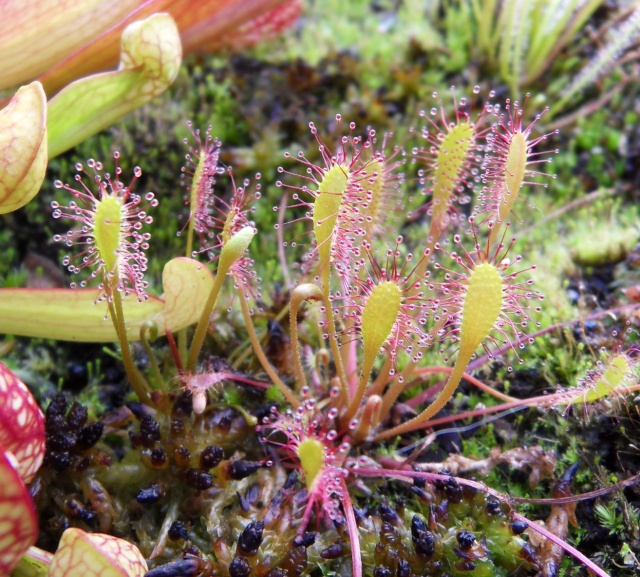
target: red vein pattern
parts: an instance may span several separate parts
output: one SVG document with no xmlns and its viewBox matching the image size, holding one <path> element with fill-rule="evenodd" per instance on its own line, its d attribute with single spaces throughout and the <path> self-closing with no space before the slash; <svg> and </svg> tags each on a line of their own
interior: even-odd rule
<svg viewBox="0 0 640 577">
<path fill-rule="evenodd" d="M 15 459 L 0 446 L 0 575 L 7 576 L 18 562 L 29 547 L 35 543 L 38 533 L 37 520 L 33 503 L 27 490 L 15 466 Z"/>
<path fill-rule="evenodd" d="M 0 362 L 0 443 L 6 451 L 10 451 L 17 461 L 17 468 L 18 472 L 25 483 L 30 482 L 42 464 L 45 450 L 45 439 L 44 418 L 42 412 L 25 384 L 11 371 Z"/>
<path fill-rule="evenodd" d="M 104 534 L 94 533 L 87 533 L 77 528 L 69 528 L 63 534 L 49 569 L 48 577 L 143 577 L 147 570 L 147 563 L 135 545 L 119 538 Z"/>
</svg>

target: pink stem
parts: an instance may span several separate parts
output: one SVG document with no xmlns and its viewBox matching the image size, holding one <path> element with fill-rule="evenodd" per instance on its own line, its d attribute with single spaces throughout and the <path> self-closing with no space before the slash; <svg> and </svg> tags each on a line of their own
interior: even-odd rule
<svg viewBox="0 0 640 577">
<path fill-rule="evenodd" d="M 363 577 L 361 553 L 358 529 L 352 502 L 344 478 L 341 478 L 341 489 L 346 497 L 342 502 L 345 513 L 347 527 L 351 544 L 352 568 L 353 577 Z"/>
<path fill-rule="evenodd" d="M 519 400 L 498 391 L 467 373 L 461 376 L 466 381 L 482 391 L 503 401 L 511 402 Z M 407 401 L 407 405 L 414 408 L 436 394 L 438 390 L 435 386 L 417 396 Z M 450 374 L 454 367 L 422 367 L 424 368 L 414 370 L 413 374 L 418 376 L 429 375 L 435 373 L 445 373 Z M 408 388 L 411 383 L 407 383 Z"/>
<path fill-rule="evenodd" d="M 459 484 L 473 488 L 490 494 L 511 507 L 512 506 L 510 498 L 480 482 L 473 480 L 437 473 L 422 472 L 409 470 L 393 470 L 369 468 L 358 468 L 353 470 L 354 475 L 369 477 L 383 477 L 394 478 L 400 480 L 409 481 L 415 478 L 423 479 L 429 482 L 440 481 L 447 481 L 451 478 L 455 479 Z"/>
<path fill-rule="evenodd" d="M 182 365 L 178 347 L 174 338 L 173 333 L 169 329 L 165 329 L 166 337 L 167 335 L 167 340 L 174 358 L 174 361 L 179 372 L 182 372 Z"/>
<path fill-rule="evenodd" d="M 527 523 L 529 527 L 551 541 L 579 561 L 589 570 L 599 577 L 610 577 L 610 575 L 578 550 L 560 538 L 538 524 L 517 513 L 513 510 L 511 514 L 513 518 Z"/>
<path fill-rule="evenodd" d="M 305 508 L 302 519 L 297 531 L 297 536 L 302 536 L 305 532 L 309 524 L 310 519 L 313 511 L 313 507 L 316 501 L 308 494 L 308 499 Z"/>
<path fill-rule="evenodd" d="M 231 373 L 226 374 L 225 378 L 232 381 L 239 382 L 251 385 L 260 388 L 264 389 L 268 389 L 272 386 L 268 383 L 266 383 L 252 379 L 244 377 Z"/>
</svg>

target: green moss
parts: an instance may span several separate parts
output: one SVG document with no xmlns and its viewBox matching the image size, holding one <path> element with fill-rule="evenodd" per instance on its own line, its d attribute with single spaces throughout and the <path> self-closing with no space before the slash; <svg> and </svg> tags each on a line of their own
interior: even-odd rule
<svg viewBox="0 0 640 577">
<path fill-rule="evenodd" d="M 622 207 L 620 199 L 605 199 L 586 209 L 578 212 L 572 226 L 567 242 L 576 263 L 585 266 L 595 266 L 623 260 L 636 244 L 640 228 L 638 207 Z"/>
</svg>

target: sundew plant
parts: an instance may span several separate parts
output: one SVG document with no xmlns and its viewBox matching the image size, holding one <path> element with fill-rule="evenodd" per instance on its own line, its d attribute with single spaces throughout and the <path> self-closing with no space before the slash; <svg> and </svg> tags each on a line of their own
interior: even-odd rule
<svg viewBox="0 0 640 577">
<path fill-rule="evenodd" d="M 442 100 L 415 119 L 414 135 L 421 143 L 408 151 L 391 135 L 336 117 L 336 138 L 308 122 L 316 147 L 312 153 L 287 152 L 274 185 L 284 199 L 276 207 L 277 231 L 264 231 L 255 217 L 257 203 L 264 203 L 261 176 L 237 182 L 232 168 L 222 163 L 224 144 L 215 138 L 215 126 L 202 132 L 192 128 L 184 174 L 187 218 L 180 232 L 186 251 L 165 263 L 162 297 L 150 295 L 145 275 L 160 192 L 137 191 L 143 169 L 124 176 L 119 156 L 78 164 L 75 183 L 55 182 L 54 220 L 70 222 L 71 230 L 53 239 L 67 246 L 63 264 L 81 279 L 72 290 L 8 292 L 5 298 L 40 303 L 37 320 L 20 319 L 37 337 L 117 342 L 132 394 L 123 409 L 100 421 L 92 420 L 85 406 L 57 394 L 46 408 L 37 459 L 32 448 L 16 460 L 28 463 L 32 497 L 20 497 L 31 526 L 9 512 L 10 497 L 0 493 L 0 539 L 20 528 L 25 539 L 13 539 L 3 567 L 21 577 L 34 565 L 45 575 L 105 574 L 156 577 L 180 575 L 287 577 L 324 574 L 380 577 L 430 575 L 552 575 L 566 551 L 598 576 L 608 574 L 564 540 L 574 511 L 564 484 L 557 487 L 552 504 L 566 522 L 544 527 L 520 516 L 511 497 L 474 480 L 421 466 L 420 455 L 435 419 L 444 417 L 463 379 L 477 385 L 502 401 L 485 413 L 527 406 L 585 407 L 637 389 L 636 350 L 619 350 L 590 373 L 576 389 L 522 402 L 485 386 L 467 373 L 480 355 L 505 363 L 508 375 L 522 360 L 538 329 L 545 298 L 534 282 L 535 265 L 516 252 L 514 233 L 522 224 L 517 216 L 531 186 L 548 187 L 554 176 L 545 171 L 554 134 L 537 132 L 544 110 L 533 114 L 526 100 L 501 102 L 490 93 L 478 109 L 479 88 L 469 95 Z M 279 290 L 282 305 L 265 309 L 276 287 L 256 274 L 260 234 L 278 237 L 276 251 L 289 286 Z M 553 459 L 534 447 L 505 455 L 504 463 L 527 463 L 532 485 L 553 471 Z M 237 326 L 237 359 L 218 356 L 218 329 L 233 317 Z M 37 517 L 43 530 L 37 545 L 56 554 L 32 548 Z M 263 337 L 261 317 L 270 312 L 268 345 Z M 0 385 L 23 391 L 7 372 Z M 428 375 L 444 373 L 444 382 L 429 387 Z M 153 341 L 165 335 L 166 347 Z"/>
</svg>

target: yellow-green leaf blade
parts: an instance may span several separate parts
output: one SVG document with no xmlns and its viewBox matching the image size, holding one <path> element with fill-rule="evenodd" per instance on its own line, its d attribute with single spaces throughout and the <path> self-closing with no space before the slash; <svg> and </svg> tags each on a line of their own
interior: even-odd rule
<svg viewBox="0 0 640 577">
<path fill-rule="evenodd" d="M 202 312 L 202 308 L 213 286 L 214 278 L 209 269 L 201 263 L 192 259 L 184 257 L 179 257 L 171 260 L 166 264 L 163 273 L 163 285 L 165 292 L 164 296 L 166 304 L 164 312 L 165 325 L 173 332 L 197 322 Z"/>
</svg>

